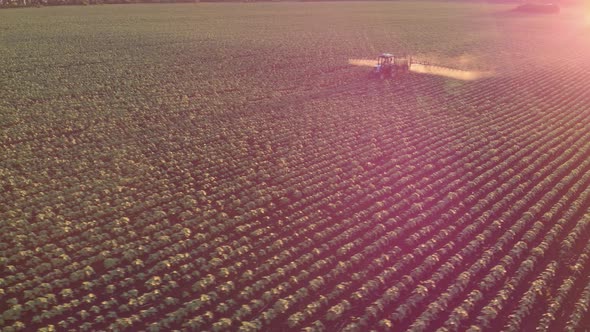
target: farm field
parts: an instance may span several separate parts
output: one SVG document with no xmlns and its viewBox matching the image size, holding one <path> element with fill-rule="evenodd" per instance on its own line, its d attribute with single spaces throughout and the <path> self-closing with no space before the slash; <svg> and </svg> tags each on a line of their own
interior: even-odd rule
<svg viewBox="0 0 590 332">
<path fill-rule="evenodd" d="M 582 331 L 590 329 L 590 22 L 579 9 L 564 7 L 559 16 L 510 14 L 511 4 L 398 2 L 130 5 L 12 9 L 0 11 L 0 331 Z M 349 59 L 374 59 L 380 52 L 405 53 L 442 66 L 492 73 L 482 79 L 470 81 L 413 73 L 395 80 L 368 80 L 369 67 L 350 66 Z"/>
</svg>

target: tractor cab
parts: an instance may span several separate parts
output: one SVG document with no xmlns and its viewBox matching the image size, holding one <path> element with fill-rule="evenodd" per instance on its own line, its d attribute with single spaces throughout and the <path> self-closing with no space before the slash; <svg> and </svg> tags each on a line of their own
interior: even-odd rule
<svg viewBox="0 0 590 332">
<path fill-rule="evenodd" d="M 389 53 L 384 53 L 378 56 L 377 64 L 371 74 L 372 77 L 388 78 L 394 76 L 394 74 L 408 73 L 411 65 L 411 57 L 403 56 L 395 56 Z"/>
<path fill-rule="evenodd" d="M 382 53 L 378 58 L 378 62 L 377 66 L 389 66 L 393 63 L 394 57 L 394 55 L 387 53 Z"/>
</svg>

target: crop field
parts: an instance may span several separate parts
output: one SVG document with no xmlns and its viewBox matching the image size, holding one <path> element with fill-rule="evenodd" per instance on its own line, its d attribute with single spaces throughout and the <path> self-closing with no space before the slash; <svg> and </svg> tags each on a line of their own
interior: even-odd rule
<svg viewBox="0 0 590 332">
<path fill-rule="evenodd" d="M 0 331 L 17 331 L 582 331 L 590 329 L 590 13 L 565 6 L 559 15 L 531 15 L 510 13 L 511 5 L 417 1 L 407 2 L 267 3 L 148 5 L 117 5 L 0 10 Z M 404 53 L 441 66 L 489 73 L 474 81 L 414 72 L 392 80 L 368 79 L 369 67 L 351 65 L 349 59 L 375 59 L 380 52 Z"/>
</svg>

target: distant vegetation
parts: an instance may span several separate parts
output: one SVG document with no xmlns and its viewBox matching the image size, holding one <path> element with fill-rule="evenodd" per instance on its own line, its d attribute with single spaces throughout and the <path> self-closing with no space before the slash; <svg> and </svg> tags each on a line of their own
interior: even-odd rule
<svg viewBox="0 0 590 332">
<path fill-rule="evenodd" d="M 75 5 L 87 5 L 110 4 L 122 4 L 145 3 L 185 3 L 200 2 L 200 0 L 0 0 L 0 8 L 30 7 L 41 6 Z M 225 0 L 206 0 L 210 2 L 222 2 Z"/>
<path fill-rule="evenodd" d="M 68 5 L 89 5 L 112 4 L 126 4 L 149 3 L 175 3 L 222 2 L 310 2 L 319 2 L 342 1 L 347 0 L 0 0 L 0 8 L 30 7 Z M 526 4 L 518 8 L 519 11 L 536 12 L 555 12 L 555 8 L 549 9 L 550 6 L 532 5 Z M 486 0 L 486 2 L 493 3 L 519 3 L 523 0 Z M 577 0 L 562 0 L 561 3 L 565 3 L 572 4 L 577 2 Z M 370 1 L 378 1 L 393 2 L 399 0 L 367 0 Z M 456 0 L 468 2 L 471 0 Z M 354 1 L 365 1 L 363 0 L 351 0 Z M 559 12 L 559 6 L 556 11 Z"/>
<path fill-rule="evenodd" d="M 32 7 L 68 5 L 90 5 L 113 4 L 127 4 L 150 3 L 188 3 L 209 2 L 213 3 L 220 2 L 278 2 L 293 1 L 297 2 L 324 1 L 344 1 L 342 0 L 0 0 L 0 8 Z M 397 0 L 376 0 L 379 1 L 399 1 Z M 507 0 L 511 2 L 516 0 Z"/>
<path fill-rule="evenodd" d="M 439 331 L 582 331 L 590 320 L 590 38 L 564 9 L 564 15 L 495 15 L 514 6 L 420 1 L 377 3 L 321 3 L 74 6 L 0 11 L 0 327 L 1 331 L 175 331 Z M 368 80 L 368 68 L 348 66 L 348 58 L 374 58 L 379 52 L 406 53 L 444 65 L 494 71 L 495 76 L 468 82 L 437 76 L 410 74 L 402 80 Z"/>
<path fill-rule="evenodd" d="M 209 2 L 213 3 L 222 2 L 286 2 L 290 1 L 297 2 L 336 1 L 347 1 L 345 0 L 0 0 L 0 8 L 32 7 L 68 5 L 90 5 L 113 4 L 127 4 L 150 3 L 188 3 Z M 397 0 L 376 0 L 379 1 L 399 1 Z M 353 1 L 360 1 L 358 0 L 350 0 Z M 515 0 L 507 0 L 510 1 L 517 1 Z"/>
<path fill-rule="evenodd" d="M 30 7 L 43 6 L 74 5 L 89 5 L 112 4 L 126 4 L 149 3 L 176 3 L 221 2 L 319 2 L 342 1 L 348 1 L 346 0 L 0 0 L 0 8 Z M 486 2 L 493 3 L 518 3 L 523 1 L 521 0 L 486 0 Z M 369 0 L 367 1 L 375 1 L 394 2 L 399 0 Z M 561 3 L 573 3 L 577 0 L 562 0 Z M 470 0 L 456 0 L 461 1 L 470 2 Z M 364 0 L 350 0 L 353 1 L 366 1 Z M 479 2 L 476 0 L 472 1 L 475 2 Z"/>
</svg>

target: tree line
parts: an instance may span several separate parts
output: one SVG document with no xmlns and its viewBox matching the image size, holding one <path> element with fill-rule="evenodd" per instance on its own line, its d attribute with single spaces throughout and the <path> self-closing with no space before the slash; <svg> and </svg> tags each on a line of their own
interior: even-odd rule
<svg viewBox="0 0 590 332">
<path fill-rule="evenodd" d="M 121 4 L 144 3 L 182 3 L 205 2 L 239 2 L 235 0 L 0 0 L 0 8 L 30 7 L 52 6 L 63 5 L 88 5 L 111 4 Z M 240 2 L 252 2 L 251 0 L 244 0 Z"/>
<path fill-rule="evenodd" d="M 207 2 L 271 2 L 286 1 L 284 0 L 0 0 L 0 8 L 32 7 L 52 6 L 63 5 L 89 5 L 112 4 L 122 4 L 145 3 L 184 3 Z M 339 1 L 337 0 L 294 0 L 297 1 Z M 385 1 L 398 1 L 396 0 L 382 0 Z M 518 1 L 516 0 L 507 0 L 510 1 Z"/>
</svg>

